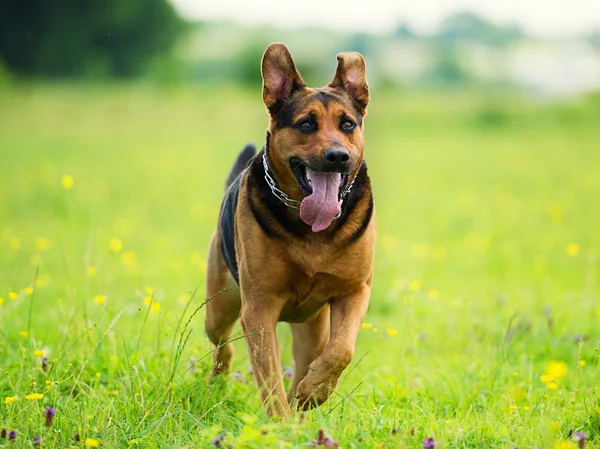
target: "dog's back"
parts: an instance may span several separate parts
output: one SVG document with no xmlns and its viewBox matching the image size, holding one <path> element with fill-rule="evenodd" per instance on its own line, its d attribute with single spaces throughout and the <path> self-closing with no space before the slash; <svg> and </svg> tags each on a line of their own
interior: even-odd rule
<svg viewBox="0 0 600 449">
<path fill-rule="evenodd" d="M 256 147 L 252 143 L 248 143 L 245 147 L 239 154 L 227 178 L 225 187 L 227 189 L 248 165 L 253 158 L 256 154 Z"/>
</svg>

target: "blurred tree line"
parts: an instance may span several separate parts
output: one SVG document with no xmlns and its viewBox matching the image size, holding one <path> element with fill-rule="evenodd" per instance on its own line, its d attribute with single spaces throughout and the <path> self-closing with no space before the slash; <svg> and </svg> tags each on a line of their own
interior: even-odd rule
<svg viewBox="0 0 600 449">
<path fill-rule="evenodd" d="M 0 9 L 0 60 L 11 73 L 24 76 L 55 77 L 105 76 L 128 77 L 140 75 L 157 56 L 164 54 L 177 40 L 185 25 L 169 2 L 164 0 L 3 0 Z"/>
</svg>

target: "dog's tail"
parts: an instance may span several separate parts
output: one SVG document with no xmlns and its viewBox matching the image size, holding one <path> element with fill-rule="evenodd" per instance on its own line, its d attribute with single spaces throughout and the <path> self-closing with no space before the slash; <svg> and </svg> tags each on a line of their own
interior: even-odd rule
<svg viewBox="0 0 600 449">
<path fill-rule="evenodd" d="M 225 187 L 228 188 L 234 181 L 241 172 L 245 169 L 256 154 L 256 147 L 250 143 L 245 146 L 238 156 L 228 176 Z"/>
</svg>

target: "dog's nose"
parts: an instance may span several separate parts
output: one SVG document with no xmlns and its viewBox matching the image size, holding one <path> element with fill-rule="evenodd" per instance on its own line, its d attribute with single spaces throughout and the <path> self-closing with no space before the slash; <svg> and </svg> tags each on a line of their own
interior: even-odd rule
<svg viewBox="0 0 600 449">
<path fill-rule="evenodd" d="M 335 148 L 326 150 L 324 154 L 325 158 L 328 162 L 329 167 L 333 169 L 345 169 L 346 165 L 350 158 L 350 155 L 347 149 L 341 148 Z"/>
</svg>

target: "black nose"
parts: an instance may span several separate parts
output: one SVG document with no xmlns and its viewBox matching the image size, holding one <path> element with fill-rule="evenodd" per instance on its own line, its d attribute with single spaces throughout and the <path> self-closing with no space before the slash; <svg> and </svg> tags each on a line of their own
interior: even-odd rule
<svg viewBox="0 0 600 449">
<path fill-rule="evenodd" d="M 342 169 L 346 168 L 346 164 L 349 160 L 350 156 L 349 152 L 345 149 L 341 148 L 335 148 L 333 149 L 329 149 L 325 151 L 324 155 L 329 164 L 328 164 L 331 169 Z"/>
</svg>

